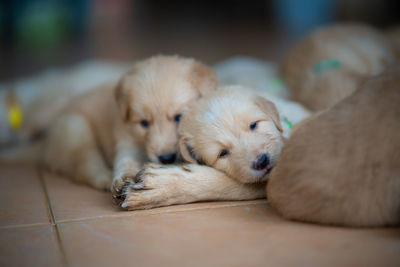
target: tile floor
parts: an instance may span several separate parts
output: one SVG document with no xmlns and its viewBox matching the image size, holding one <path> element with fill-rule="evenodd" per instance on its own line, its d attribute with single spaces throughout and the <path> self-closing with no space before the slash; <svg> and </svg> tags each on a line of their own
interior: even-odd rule
<svg viewBox="0 0 400 267">
<path fill-rule="evenodd" d="M 218 202 L 202 203 L 174 206 L 143 211 L 130 212 L 122 211 L 112 205 L 109 194 L 72 183 L 68 180 L 41 170 L 31 165 L 0 165 L 0 266 L 116 266 L 120 265 L 137 266 L 400 266 L 400 228 L 372 229 L 355 229 L 330 227 L 286 221 L 277 216 L 265 200 L 233 202 Z"/>
</svg>

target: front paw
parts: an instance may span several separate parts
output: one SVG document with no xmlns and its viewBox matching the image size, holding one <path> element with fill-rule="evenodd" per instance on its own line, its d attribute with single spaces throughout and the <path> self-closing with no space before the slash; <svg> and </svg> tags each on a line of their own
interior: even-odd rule
<svg viewBox="0 0 400 267">
<path fill-rule="evenodd" d="M 123 208 L 129 210 L 146 209 L 174 204 L 179 204 L 180 198 L 179 200 L 179 181 L 183 171 L 181 167 L 175 166 L 169 166 L 152 164 L 148 164 L 132 179 L 126 182 L 121 189 L 121 194 L 117 195 L 118 204 Z"/>
<path fill-rule="evenodd" d="M 137 174 L 129 173 L 124 173 L 126 174 L 118 175 L 115 179 L 114 177 L 113 182 L 111 187 L 111 191 L 114 202 L 119 206 L 124 199 L 124 192 L 126 187 L 129 183 L 135 179 L 136 175 Z"/>
</svg>

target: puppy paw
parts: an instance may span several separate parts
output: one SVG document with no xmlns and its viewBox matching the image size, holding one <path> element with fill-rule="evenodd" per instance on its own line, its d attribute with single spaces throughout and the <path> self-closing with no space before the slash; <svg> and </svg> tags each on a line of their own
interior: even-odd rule
<svg viewBox="0 0 400 267">
<path fill-rule="evenodd" d="M 169 166 L 153 164 L 148 164 L 132 179 L 125 183 L 121 189 L 121 193 L 117 196 L 119 205 L 123 208 L 128 210 L 145 209 L 170 205 L 175 204 L 181 204 L 183 200 L 180 191 L 180 179 L 185 173 L 181 166 Z"/>
<path fill-rule="evenodd" d="M 114 178 L 111 186 L 111 191 L 114 202 L 115 202 L 118 206 L 122 200 L 123 202 L 123 196 L 125 188 L 129 183 L 135 179 L 136 174 L 130 173 L 126 173 L 124 174 L 117 176 L 119 177 Z"/>
</svg>

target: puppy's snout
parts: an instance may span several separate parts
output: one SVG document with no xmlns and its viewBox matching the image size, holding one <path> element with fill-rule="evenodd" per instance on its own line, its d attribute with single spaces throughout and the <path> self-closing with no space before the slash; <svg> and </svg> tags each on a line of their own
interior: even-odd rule
<svg viewBox="0 0 400 267">
<path fill-rule="evenodd" d="M 270 162 L 268 157 L 266 153 L 259 155 L 256 160 L 256 161 L 253 162 L 253 164 L 252 168 L 256 170 L 262 170 L 266 168 Z"/>
<path fill-rule="evenodd" d="M 158 157 L 159 161 L 163 164 L 171 164 L 175 162 L 177 156 L 176 153 L 169 153 L 171 154 L 163 155 L 162 155 Z"/>
</svg>

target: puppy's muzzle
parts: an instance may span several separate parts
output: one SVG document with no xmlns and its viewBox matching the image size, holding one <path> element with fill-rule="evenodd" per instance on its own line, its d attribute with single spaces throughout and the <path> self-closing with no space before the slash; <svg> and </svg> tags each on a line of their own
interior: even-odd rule
<svg viewBox="0 0 400 267">
<path fill-rule="evenodd" d="M 175 162 L 177 157 L 177 154 L 175 153 L 169 153 L 171 154 L 162 155 L 158 157 L 159 161 L 163 164 L 171 164 Z"/>
<path fill-rule="evenodd" d="M 261 154 L 257 157 L 256 161 L 253 162 L 252 167 L 253 169 L 257 170 L 261 170 L 265 169 L 269 164 L 270 162 L 268 155 L 264 153 L 265 154 Z"/>
</svg>

